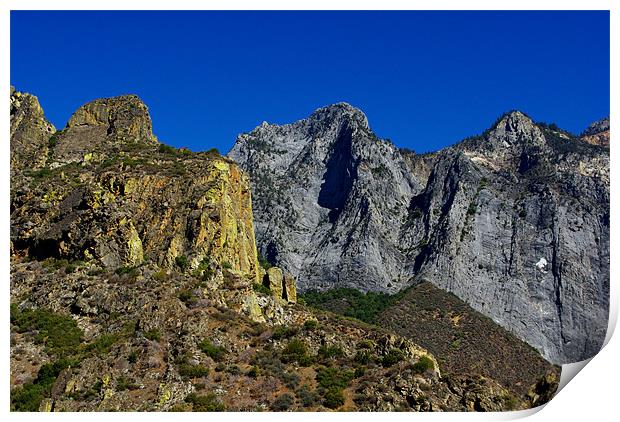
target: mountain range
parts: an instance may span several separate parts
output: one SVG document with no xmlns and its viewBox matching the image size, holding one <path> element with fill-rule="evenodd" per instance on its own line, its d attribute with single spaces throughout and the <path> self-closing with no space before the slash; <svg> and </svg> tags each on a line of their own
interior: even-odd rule
<svg viewBox="0 0 620 422">
<path fill-rule="evenodd" d="M 609 301 L 609 120 L 603 118 L 577 137 L 553 124 L 537 123 L 519 110 L 504 114 L 483 133 L 431 154 L 416 154 L 375 136 L 363 112 L 344 102 L 318 109 L 306 119 L 282 126 L 264 123 L 248 133 L 240 135 L 228 156 L 247 172 L 251 179 L 257 243 L 262 256 L 296 276 L 301 291 L 348 287 L 363 291 L 394 293 L 425 280 L 460 297 L 473 307 L 537 348 L 548 360 L 559 364 L 588 359 L 599 350 L 606 335 Z"/>
<path fill-rule="evenodd" d="M 556 394 L 561 370 L 556 364 L 593 355 L 600 347 L 607 323 L 609 279 L 609 122 L 596 122 L 578 138 L 552 125 L 536 123 L 519 111 L 505 114 L 487 132 L 435 153 L 419 155 L 375 137 L 363 112 L 343 102 L 319 109 L 308 118 L 283 127 L 265 123 L 239 138 L 227 158 L 215 150 L 197 152 L 169 147 L 154 135 L 148 107 L 135 95 L 96 99 L 78 108 L 61 130 L 47 120 L 36 96 L 10 88 L 11 410 L 18 411 L 259 411 L 263 410 L 498 411 L 526 409 L 544 404 Z"/>
</svg>

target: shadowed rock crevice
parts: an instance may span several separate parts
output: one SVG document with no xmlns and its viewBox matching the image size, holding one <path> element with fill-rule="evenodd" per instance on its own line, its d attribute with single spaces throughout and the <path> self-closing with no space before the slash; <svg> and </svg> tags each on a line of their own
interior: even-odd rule
<svg viewBox="0 0 620 422">
<path fill-rule="evenodd" d="M 345 123 L 330 151 L 329 159 L 325 165 L 326 171 L 325 171 L 317 200 L 318 205 L 330 210 L 328 215 L 330 223 L 334 224 L 342 211 L 353 186 L 353 183 L 357 176 L 357 164 L 352 156 L 352 129 Z"/>
</svg>

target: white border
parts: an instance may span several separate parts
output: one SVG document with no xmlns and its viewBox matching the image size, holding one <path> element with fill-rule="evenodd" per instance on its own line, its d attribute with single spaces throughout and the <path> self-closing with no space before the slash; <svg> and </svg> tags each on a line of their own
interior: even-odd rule
<svg viewBox="0 0 620 422">
<path fill-rule="evenodd" d="M 311 1 L 245 0 L 215 1 L 177 0 L 57 0 L 4 0 L 0 5 L 0 74 L 7 95 L 9 86 L 10 10 L 143 10 L 146 6 L 150 10 L 337 10 L 589 10 L 611 10 L 611 125 L 615 128 L 619 124 L 616 118 L 618 86 L 614 76 L 619 74 L 618 58 L 619 22 L 618 2 L 610 0 L 509 0 L 500 1 L 484 0 L 440 0 L 431 2 L 394 0 L 373 1 L 367 0 L 317 0 Z M 386 418 L 402 420 L 413 418 L 451 420 L 507 420 L 531 415 L 534 420 L 553 419 L 610 420 L 616 409 L 619 348 L 617 337 L 611 337 L 616 324 L 618 311 L 617 279 L 611 286 L 610 328 L 606 339 L 608 343 L 600 353 L 589 362 L 588 369 L 580 373 L 542 410 L 497 414 L 467 414 L 461 413 L 439 414 L 426 414 L 392 413 L 388 414 L 366 413 L 298 413 L 294 415 L 281 413 L 254 413 L 250 414 L 228 413 L 215 415 L 195 414 L 182 414 L 183 419 L 197 420 L 207 417 L 223 420 L 232 420 L 248 416 L 253 419 L 265 421 L 291 419 L 309 420 L 318 417 L 332 419 L 337 418 L 371 420 Z M 9 327 L 9 246 L 9 205 L 10 191 L 9 168 L 9 101 L 5 101 L 4 111 L 0 120 L 2 139 L 0 157 L 2 168 L 0 219 L 5 223 L 0 226 L 2 240 L 0 244 L 1 262 L 4 285 L 0 327 Z M 9 352 L 9 329 L 4 329 L 5 341 L 0 353 L 5 364 L 4 381 L 0 388 L 0 409 L 8 414 L 8 418 L 67 418 L 77 420 L 82 415 L 70 414 L 24 414 L 9 412 L 9 384 L 8 380 Z M 612 145 L 611 163 L 612 209 L 617 209 L 617 202 L 614 190 L 618 183 L 615 170 L 619 163 Z M 113 417 L 122 419 L 140 417 L 158 420 L 179 417 L 179 415 L 160 413 L 142 414 L 118 414 Z M 617 244 L 618 234 L 616 212 L 611 212 L 611 244 Z M 87 417 L 97 419 L 110 418 L 108 413 L 91 413 Z M 564 382 L 567 374 L 576 375 L 575 364 L 565 370 Z M 613 259 L 611 265 L 611 281 L 616 273 Z M 583 60 L 596 60 L 592 56 Z"/>
</svg>

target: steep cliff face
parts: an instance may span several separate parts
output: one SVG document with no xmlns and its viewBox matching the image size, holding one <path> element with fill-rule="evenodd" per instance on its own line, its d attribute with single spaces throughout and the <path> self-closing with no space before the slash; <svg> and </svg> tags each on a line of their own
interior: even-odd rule
<svg viewBox="0 0 620 422">
<path fill-rule="evenodd" d="M 424 157 L 402 151 L 373 135 L 360 111 L 343 104 L 320 109 L 308 119 L 280 127 L 265 124 L 246 135 L 241 135 L 229 155 L 248 171 L 253 181 L 256 229 L 259 248 L 269 259 L 298 276 L 301 290 L 346 286 L 359 289 L 393 292 L 423 279 L 451 291 L 540 350 L 544 356 L 556 363 L 577 361 L 593 355 L 601 346 L 607 325 L 609 272 L 609 150 L 587 143 L 551 126 L 539 125 L 518 111 L 503 116 L 484 134 Z"/>
<path fill-rule="evenodd" d="M 216 153 L 193 153 L 161 148 L 153 136 L 146 106 L 135 95 L 97 100 L 82 107 L 73 115 L 65 129 L 53 135 L 53 142 L 38 160 L 49 164 L 36 172 L 27 172 L 14 178 L 11 219 L 11 242 L 17 253 L 40 259 L 96 260 L 108 268 L 139 265 L 148 260 L 168 268 L 173 267 L 178 260 L 187 260 L 189 268 L 194 269 L 211 263 L 225 266 L 256 281 L 259 276 L 253 224 L 251 197 L 247 177 L 229 160 Z"/>
<path fill-rule="evenodd" d="M 425 278 L 454 293 L 540 350 L 546 358 L 558 363 L 573 362 L 592 356 L 600 349 L 606 332 L 609 301 L 609 156 L 606 150 L 584 144 L 560 132 L 537 126 L 522 113 L 514 112 L 505 116 L 486 134 L 441 152 L 425 191 L 413 200 L 425 217 L 412 226 L 410 233 L 424 233 L 425 247 L 414 252 L 412 272 L 419 278 Z M 439 213 L 429 212 L 439 208 Z"/>
<path fill-rule="evenodd" d="M 341 286 L 361 287 L 365 290 L 383 290 L 396 291 L 405 286 L 409 280 L 404 275 L 402 265 L 405 256 L 399 247 L 398 236 L 402 222 L 406 219 L 409 200 L 423 186 L 412 173 L 402 152 L 389 142 L 378 139 L 370 129 L 363 113 L 347 104 L 342 103 L 320 109 L 307 119 L 282 127 L 264 123 L 253 131 L 239 137 L 229 156 L 248 172 L 253 182 L 256 231 L 259 248 L 266 259 L 277 263 L 297 277 L 301 289 Z"/>
<path fill-rule="evenodd" d="M 12 173 L 24 169 L 38 169 L 44 165 L 48 152 L 50 136 L 56 132 L 55 128 L 45 117 L 37 97 L 30 94 L 17 91 L 11 85 L 10 96 L 10 133 L 11 145 L 10 149 L 11 157 L 10 161 Z"/>
</svg>

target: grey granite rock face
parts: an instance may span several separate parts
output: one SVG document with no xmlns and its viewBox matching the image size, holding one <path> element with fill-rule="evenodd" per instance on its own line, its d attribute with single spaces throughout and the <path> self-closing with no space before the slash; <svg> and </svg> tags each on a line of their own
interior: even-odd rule
<svg viewBox="0 0 620 422">
<path fill-rule="evenodd" d="M 421 157 L 374 136 L 363 113 L 347 104 L 342 103 L 319 109 L 308 118 L 286 126 L 264 124 L 239 138 L 229 155 L 251 175 L 258 247 L 269 260 L 296 276 L 301 290 L 347 286 L 363 290 L 394 292 L 424 279 L 454 293 L 532 345 L 554 363 L 574 362 L 592 356 L 601 348 L 607 325 L 609 288 L 609 151 L 583 142 L 562 131 L 538 125 L 519 111 L 506 114 L 481 136 L 470 138 L 452 147 Z"/>
<path fill-rule="evenodd" d="M 467 141 L 440 153 L 420 203 L 425 216 L 433 215 L 424 204 L 432 204 L 442 210 L 436 217 L 424 219 L 418 226 L 426 235 L 428 245 L 415 253 L 412 273 L 452 292 L 541 351 L 546 358 L 556 363 L 575 362 L 594 355 L 600 348 L 605 337 L 609 306 L 609 155 L 607 150 L 565 137 L 562 133 L 540 128 L 522 113 L 514 112 L 506 116 L 483 137 Z"/>
<path fill-rule="evenodd" d="M 258 245 L 262 254 L 295 276 L 301 289 L 323 289 L 338 285 L 374 290 L 398 291 L 409 283 L 402 264 L 404 256 L 398 245 L 399 230 L 407 214 L 408 203 L 413 194 L 424 187 L 412 174 L 399 149 L 390 143 L 379 139 L 373 134 L 363 113 L 347 104 L 341 103 L 317 110 L 310 118 L 288 125 L 278 126 L 264 123 L 248 134 L 241 135 L 229 155 L 248 172 L 253 183 L 253 200 Z"/>
</svg>

